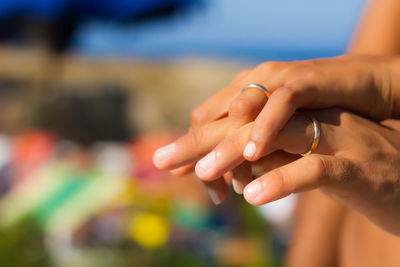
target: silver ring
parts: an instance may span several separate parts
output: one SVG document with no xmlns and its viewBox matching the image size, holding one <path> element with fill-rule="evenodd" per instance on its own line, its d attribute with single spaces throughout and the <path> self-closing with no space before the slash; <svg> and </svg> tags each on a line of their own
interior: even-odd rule
<svg viewBox="0 0 400 267">
<path fill-rule="evenodd" d="M 267 96 L 268 97 L 270 96 L 270 92 L 263 86 L 259 84 L 253 83 L 252 83 L 245 85 L 241 90 L 242 92 L 249 88 L 257 88 L 263 91 Z"/>
<path fill-rule="evenodd" d="M 319 121 L 314 118 L 315 117 L 309 116 L 307 115 L 308 118 L 312 120 L 314 132 L 313 140 L 310 148 L 308 151 L 302 154 L 299 155 L 304 156 L 312 154 L 315 151 L 318 146 L 320 139 L 321 130 L 320 129 L 320 125 Z"/>
</svg>

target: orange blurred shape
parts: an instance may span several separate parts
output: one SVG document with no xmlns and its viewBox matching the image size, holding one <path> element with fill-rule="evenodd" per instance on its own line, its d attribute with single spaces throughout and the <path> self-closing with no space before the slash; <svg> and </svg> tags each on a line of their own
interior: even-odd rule
<svg viewBox="0 0 400 267">
<path fill-rule="evenodd" d="M 133 155 L 135 170 L 134 176 L 141 178 L 155 178 L 159 177 L 160 172 L 154 165 L 152 161 L 153 155 L 155 151 L 159 148 L 168 144 L 176 139 L 181 133 L 175 132 L 158 132 L 156 133 L 150 133 L 142 135 L 141 137 L 133 141 L 130 146 L 130 150 Z"/>
<path fill-rule="evenodd" d="M 39 166 L 50 159 L 54 154 L 56 147 L 57 140 L 56 136 L 46 131 L 35 130 L 16 136 L 13 141 L 13 158 L 12 163 L 15 168 L 18 169 L 19 175 L 18 180 L 23 179 L 28 173 L 32 171 Z"/>
<path fill-rule="evenodd" d="M 147 164 L 152 164 L 152 158 L 155 151 L 159 148 L 168 144 L 176 139 L 180 134 L 180 132 L 159 132 L 157 133 L 150 133 L 142 135 L 141 137 L 133 141 L 131 146 L 132 150 L 138 158 L 138 164 L 142 163 Z"/>
</svg>

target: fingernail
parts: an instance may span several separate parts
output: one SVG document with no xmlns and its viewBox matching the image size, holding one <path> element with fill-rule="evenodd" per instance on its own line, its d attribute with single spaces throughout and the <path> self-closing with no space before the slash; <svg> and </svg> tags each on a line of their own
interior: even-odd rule
<svg viewBox="0 0 400 267">
<path fill-rule="evenodd" d="M 255 154 L 256 150 L 256 146 L 254 142 L 250 141 L 246 146 L 244 151 L 243 154 L 246 157 L 251 157 Z"/>
<path fill-rule="evenodd" d="M 214 165 L 216 158 L 215 152 L 213 151 L 208 154 L 200 160 L 198 162 L 195 167 L 195 169 L 197 176 L 201 178 L 205 178 L 210 172 L 212 169 L 212 168 Z"/>
<path fill-rule="evenodd" d="M 262 189 L 261 185 L 259 181 L 255 181 L 246 186 L 245 190 L 244 188 L 244 193 L 247 199 L 254 200 L 261 194 Z"/>
<path fill-rule="evenodd" d="M 161 168 L 163 167 L 163 163 L 169 158 L 171 157 L 175 150 L 176 146 L 176 144 L 174 143 L 172 143 L 168 145 L 160 148 L 154 153 L 153 158 L 153 162 L 156 167 Z"/>
<path fill-rule="evenodd" d="M 209 195 L 213 203 L 216 205 L 220 204 L 222 202 L 217 191 L 212 188 L 207 188 L 208 192 Z"/>
<path fill-rule="evenodd" d="M 244 184 L 239 181 L 235 179 L 233 179 L 232 182 L 232 186 L 234 190 L 237 194 L 243 194 Z"/>
</svg>

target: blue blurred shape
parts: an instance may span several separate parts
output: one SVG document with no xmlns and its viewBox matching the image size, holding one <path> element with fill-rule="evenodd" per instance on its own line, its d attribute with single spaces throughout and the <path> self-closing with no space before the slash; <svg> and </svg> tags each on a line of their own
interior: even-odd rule
<svg viewBox="0 0 400 267">
<path fill-rule="evenodd" d="M 79 16 L 102 16 L 120 19 L 134 18 L 138 16 L 167 8 L 183 6 L 194 2 L 198 2 L 200 0 L 0 0 L 0 19 L 18 15 L 48 19 L 52 19 L 57 17 L 65 11 L 72 12 L 72 14 Z"/>
<path fill-rule="evenodd" d="M 135 17 L 155 11 L 164 9 L 165 8 L 176 7 L 186 5 L 194 2 L 198 2 L 198 0 L 83 0 L 71 0 L 73 9 L 77 11 L 80 15 L 90 15 L 111 17 L 119 19 L 123 19 Z"/>
<path fill-rule="evenodd" d="M 76 51 L 91 56 L 118 56 L 124 58 L 128 56 L 154 60 L 187 57 L 225 58 L 229 59 L 261 62 L 267 60 L 297 60 L 340 55 L 344 52 L 355 28 L 356 23 L 366 0 L 339 0 L 331 1 L 309 0 L 281 0 L 277 1 L 267 0 L 204 0 L 200 8 L 194 8 L 183 16 L 179 15 L 169 20 L 154 20 L 143 25 L 137 24 L 124 27 L 103 21 L 93 21 L 82 26 L 75 36 L 72 48 Z"/>
<path fill-rule="evenodd" d="M 35 17 L 40 17 L 49 18 L 59 14 L 67 0 L 0 0 L 0 18 L 6 18 L 11 16 L 20 15 L 27 15 Z"/>
</svg>

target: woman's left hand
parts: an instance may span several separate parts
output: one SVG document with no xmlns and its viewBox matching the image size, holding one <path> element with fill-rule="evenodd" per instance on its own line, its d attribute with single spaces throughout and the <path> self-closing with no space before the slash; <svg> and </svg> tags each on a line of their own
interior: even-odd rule
<svg viewBox="0 0 400 267">
<path fill-rule="evenodd" d="M 244 196 L 249 203 L 256 205 L 264 204 L 284 197 L 293 193 L 319 188 L 332 197 L 363 214 L 380 227 L 390 232 L 400 235 L 400 186 L 400 133 L 350 113 L 337 109 L 331 109 L 309 113 L 318 119 L 321 125 L 321 140 L 314 154 L 303 157 L 280 167 L 276 160 L 267 160 L 275 154 L 264 155 L 263 164 L 266 168 L 271 170 L 248 184 L 244 191 Z M 173 148 L 168 155 L 164 154 L 163 162 L 158 161 L 158 166 L 165 169 L 175 168 L 185 164 L 198 161 L 196 165 L 196 174 L 204 181 L 217 181 L 221 175 L 244 161 L 242 153 L 252 126 L 252 122 L 228 134 L 223 124 L 228 124 L 229 117 L 209 124 L 202 131 L 201 136 L 209 138 L 214 140 L 198 139 L 191 137 L 183 137 L 175 143 Z M 309 118 L 303 115 L 295 115 L 279 133 L 271 151 L 283 151 L 293 154 L 303 153 L 308 150 L 314 133 Z M 274 169 L 268 168 L 269 164 L 274 165 Z M 199 160 L 208 151 L 207 156 Z"/>
</svg>

